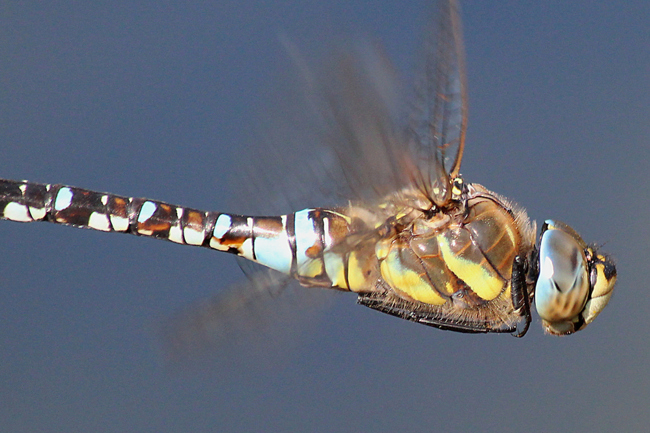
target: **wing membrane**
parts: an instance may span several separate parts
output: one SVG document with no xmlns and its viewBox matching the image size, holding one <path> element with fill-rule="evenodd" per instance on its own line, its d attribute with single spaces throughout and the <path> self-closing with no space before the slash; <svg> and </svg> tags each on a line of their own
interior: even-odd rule
<svg viewBox="0 0 650 433">
<path fill-rule="evenodd" d="M 352 200 L 373 203 L 405 187 L 415 185 L 439 206 L 449 199 L 449 180 L 458 174 L 463 153 L 467 116 L 464 54 L 458 5 L 456 1 L 438 1 L 425 38 L 421 69 L 415 88 L 415 98 L 410 122 L 403 123 L 405 103 L 397 74 L 379 46 L 368 43 L 347 44 L 331 51 L 318 62 L 308 61 L 287 37 L 283 40 L 293 67 L 287 73 L 295 72 L 291 84 L 264 113 L 268 124 L 248 153 L 245 164 L 252 168 L 236 183 L 246 188 L 244 195 L 249 202 L 271 202 L 282 203 L 281 213 L 285 213 L 308 207 L 340 205 Z M 269 206 L 263 213 L 268 214 L 275 210 Z M 247 208 L 240 213 L 250 213 Z"/>
<path fill-rule="evenodd" d="M 294 44 L 284 41 L 297 76 L 289 93 L 281 98 L 287 107 L 283 110 L 278 103 L 268 121 L 272 124 L 260 135 L 264 138 L 256 142 L 247 163 L 254 168 L 240 183 L 249 186 L 248 196 L 262 196 L 265 202 L 272 198 L 286 203 L 283 213 L 309 207 L 337 206 L 355 200 L 372 203 L 409 184 L 410 179 L 404 162 L 406 154 L 406 133 L 398 117 L 404 112 L 401 92 L 396 73 L 387 58 L 375 44 L 360 43 L 334 48 L 315 66 L 304 58 Z"/>
<path fill-rule="evenodd" d="M 300 334 L 308 323 L 317 321 L 322 310 L 333 301 L 333 291 L 309 290 L 299 286 L 290 277 L 268 269 L 255 270 L 251 268 L 254 272 L 245 279 L 219 292 L 213 296 L 190 305 L 159 322 L 157 328 L 165 356 L 169 361 L 182 363 L 200 360 L 205 354 L 209 357 L 217 352 L 237 353 L 226 349 L 234 345 L 256 347 L 266 342 L 275 346 L 287 343 L 292 339 L 283 338 Z"/>
<path fill-rule="evenodd" d="M 426 38 L 423 70 L 416 85 L 416 102 L 411 124 L 410 154 L 414 161 L 417 175 L 412 181 L 430 197 L 437 206 L 444 205 L 450 197 L 449 180 L 458 175 L 462 158 L 467 122 L 467 97 L 464 53 L 461 24 L 457 1 L 438 1 L 433 21 Z"/>
</svg>

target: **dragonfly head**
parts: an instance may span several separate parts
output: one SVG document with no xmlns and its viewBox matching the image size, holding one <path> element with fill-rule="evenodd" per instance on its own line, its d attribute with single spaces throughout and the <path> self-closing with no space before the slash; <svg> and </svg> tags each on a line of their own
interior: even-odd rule
<svg viewBox="0 0 650 433">
<path fill-rule="evenodd" d="M 542 319 L 545 332 L 554 335 L 568 335 L 583 329 L 592 322 L 607 304 L 612 294 L 617 276 L 615 265 L 609 257 L 600 253 L 594 248 L 587 246 L 580 236 L 570 226 L 557 221 L 547 220 L 542 227 L 539 254 L 539 275 L 535 290 L 535 302 L 538 313 Z"/>
</svg>

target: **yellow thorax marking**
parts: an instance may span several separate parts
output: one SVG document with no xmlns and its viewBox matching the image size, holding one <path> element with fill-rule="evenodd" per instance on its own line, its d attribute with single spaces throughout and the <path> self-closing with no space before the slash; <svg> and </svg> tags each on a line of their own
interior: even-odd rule
<svg viewBox="0 0 650 433">
<path fill-rule="evenodd" d="M 490 265 L 486 262 L 483 264 L 470 261 L 462 258 L 453 252 L 444 236 L 440 235 L 437 238 L 440 250 L 442 254 L 444 262 L 451 271 L 461 279 L 480 297 L 486 301 L 494 300 L 500 294 L 504 287 L 504 282 Z"/>
</svg>

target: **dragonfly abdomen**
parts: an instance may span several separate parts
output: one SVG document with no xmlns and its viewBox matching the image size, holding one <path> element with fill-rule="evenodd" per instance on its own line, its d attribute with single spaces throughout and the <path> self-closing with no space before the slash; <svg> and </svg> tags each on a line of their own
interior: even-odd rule
<svg viewBox="0 0 650 433">
<path fill-rule="evenodd" d="M 277 217 L 252 217 L 222 214 L 217 218 L 210 247 L 218 250 L 233 252 L 240 256 L 292 276 L 305 286 L 326 287 L 354 291 L 369 291 L 372 287 L 372 282 L 376 275 L 376 265 L 373 254 L 362 247 L 350 250 L 345 244 L 353 232 L 351 218 L 337 211 L 319 208 L 315 208 Z"/>
<path fill-rule="evenodd" d="M 0 179 L 0 218 L 20 222 L 45 221 L 108 232 L 117 232 L 150 237 L 187 245 L 200 246 L 235 254 L 296 278 L 305 286 L 331 287 L 346 290 L 368 290 L 368 261 L 340 247 L 350 233 L 350 218 L 338 212 L 324 209 L 306 209 L 293 214 L 271 217 L 254 217 L 215 212 L 207 212 L 148 199 L 127 197 L 63 185 L 54 185 Z"/>
<path fill-rule="evenodd" d="M 172 205 L 148 199 L 127 197 L 63 185 L 52 185 L 24 181 L 0 180 L 0 218 L 21 222 L 45 221 L 108 232 L 117 232 L 152 237 L 177 243 L 198 246 L 205 246 L 214 223 L 220 214 L 215 212 L 206 212 Z"/>
</svg>

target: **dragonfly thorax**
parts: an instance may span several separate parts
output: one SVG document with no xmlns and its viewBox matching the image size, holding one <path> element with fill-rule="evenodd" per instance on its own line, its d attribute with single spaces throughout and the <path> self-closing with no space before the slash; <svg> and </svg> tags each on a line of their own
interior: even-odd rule
<svg viewBox="0 0 650 433">
<path fill-rule="evenodd" d="M 515 256 L 528 257 L 534 248 L 534 225 L 528 219 L 524 212 L 510 202 L 478 185 L 466 184 L 459 182 L 454 189 L 454 197 L 445 207 L 434 212 L 422 212 L 406 227 L 392 236 L 381 240 L 377 243 L 376 250 L 383 286 L 388 288 L 391 296 L 400 298 L 412 308 L 426 310 L 432 314 L 457 316 L 469 323 L 481 308 L 485 326 L 497 328 L 504 326 L 503 317 L 508 317 L 503 310 L 509 309 L 512 314 L 516 308 L 512 302 L 511 283 Z M 489 311 L 499 310 L 499 314 L 490 315 Z"/>
</svg>

